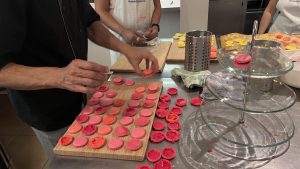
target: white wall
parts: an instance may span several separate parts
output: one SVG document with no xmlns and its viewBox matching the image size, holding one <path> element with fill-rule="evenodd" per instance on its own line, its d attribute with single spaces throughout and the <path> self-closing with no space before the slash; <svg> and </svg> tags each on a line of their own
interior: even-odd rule
<svg viewBox="0 0 300 169">
<path fill-rule="evenodd" d="M 207 30 L 208 12 L 209 4 L 209 0 L 181 0 L 180 5 L 181 5 L 180 12 L 180 32 L 187 32 L 193 30 Z"/>
</svg>

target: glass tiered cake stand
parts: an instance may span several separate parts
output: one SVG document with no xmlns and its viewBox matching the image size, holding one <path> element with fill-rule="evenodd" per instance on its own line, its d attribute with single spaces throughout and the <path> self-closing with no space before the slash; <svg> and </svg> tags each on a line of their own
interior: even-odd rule
<svg viewBox="0 0 300 169">
<path fill-rule="evenodd" d="M 286 152 L 289 147 L 289 140 L 293 137 L 295 128 L 293 121 L 287 110 L 296 102 L 296 95 L 293 90 L 283 83 L 277 80 L 277 77 L 286 73 L 293 68 L 293 63 L 279 51 L 271 49 L 262 51 L 257 49 L 252 52 L 252 59 L 250 63 L 246 64 L 236 64 L 234 58 L 245 51 L 227 51 L 221 48 L 218 52 L 218 61 L 225 69 L 220 72 L 214 73 L 207 77 L 205 85 L 208 89 L 217 99 L 212 101 L 208 101 L 196 112 L 192 113 L 185 119 L 182 129 L 182 138 L 179 144 L 180 155 L 183 162 L 191 168 L 251 168 L 258 167 L 279 156 Z"/>
</svg>

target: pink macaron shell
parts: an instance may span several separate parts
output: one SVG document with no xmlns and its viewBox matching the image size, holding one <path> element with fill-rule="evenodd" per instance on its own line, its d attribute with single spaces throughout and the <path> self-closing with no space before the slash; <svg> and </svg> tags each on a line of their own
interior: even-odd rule
<svg viewBox="0 0 300 169">
<path fill-rule="evenodd" d="M 113 104 L 113 99 L 109 98 L 104 98 L 106 99 L 101 99 L 100 101 L 100 105 L 104 107 L 107 107 Z"/>
<path fill-rule="evenodd" d="M 143 127 L 148 125 L 150 121 L 148 117 L 140 117 L 136 118 L 134 123 L 136 126 Z"/>
<path fill-rule="evenodd" d="M 111 138 L 108 143 L 107 145 L 110 150 L 117 150 L 121 148 L 122 148 L 122 147 L 124 143 L 122 139 L 120 138 Z"/>
<path fill-rule="evenodd" d="M 140 115 L 144 117 L 148 117 L 152 115 L 153 113 L 154 112 L 150 109 L 141 109 L 140 111 Z"/>
<path fill-rule="evenodd" d="M 95 98 L 100 98 L 104 96 L 104 93 L 99 91 L 97 92 L 95 92 L 92 97 Z"/>
<path fill-rule="evenodd" d="M 81 112 L 81 114 L 83 114 L 88 115 L 93 113 L 94 112 L 94 108 L 90 106 L 86 106 Z"/>
<path fill-rule="evenodd" d="M 79 136 L 81 137 L 76 137 L 73 142 L 73 144 L 72 142 L 73 146 L 78 147 L 76 148 L 84 147 L 86 144 L 87 146 L 88 140 L 89 139 L 83 136 Z"/>
<path fill-rule="evenodd" d="M 157 99 L 157 95 L 155 94 L 148 94 L 146 97 L 147 100 L 156 100 Z"/>
<path fill-rule="evenodd" d="M 133 118 L 128 116 L 124 116 L 126 117 L 122 117 L 119 122 L 120 124 L 125 126 L 129 125 L 133 123 Z"/>
<path fill-rule="evenodd" d="M 95 125 L 100 124 L 102 120 L 102 116 L 92 116 L 89 121 L 88 123 L 90 124 L 94 124 Z"/>
<path fill-rule="evenodd" d="M 113 90 L 111 90 L 106 93 L 106 97 L 111 98 L 115 98 L 113 97 L 117 96 L 117 92 Z"/>
<path fill-rule="evenodd" d="M 131 132 L 131 136 L 132 138 L 141 139 L 145 137 L 146 133 L 145 129 L 138 127 L 140 128 L 134 128 Z"/>
<path fill-rule="evenodd" d="M 82 128 L 82 126 L 81 125 L 76 123 L 77 124 L 72 124 L 68 129 L 67 131 L 70 133 L 74 134 L 79 132 Z"/>
<path fill-rule="evenodd" d="M 135 81 L 131 79 L 126 79 L 125 81 L 125 85 L 129 86 L 133 86 L 135 83 Z"/>
<path fill-rule="evenodd" d="M 143 144 L 141 143 L 143 142 L 138 139 L 132 138 L 128 140 L 127 140 L 125 144 L 125 148 L 128 150 L 132 151 L 136 151 L 140 149 L 141 148 Z"/>
<path fill-rule="evenodd" d="M 128 135 L 129 133 L 128 127 L 127 129 L 125 126 L 117 126 L 114 130 L 114 134 L 119 137 L 123 137 Z"/>
</svg>

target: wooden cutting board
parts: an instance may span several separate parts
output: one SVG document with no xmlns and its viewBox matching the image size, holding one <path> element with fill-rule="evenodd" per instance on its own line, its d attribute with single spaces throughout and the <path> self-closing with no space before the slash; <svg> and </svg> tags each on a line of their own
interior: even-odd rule
<svg viewBox="0 0 300 169">
<path fill-rule="evenodd" d="M 171 42 L 159 42 L 161 43 L 157 46 L 145 47 L 151 51 L 153 55 L 157 58 L 159 66 L 159 71 L 162 72 L 165 64 L 166 58 L 168 54 L 171 44 Z M 111 68 L 112 71 L 119 72 L 134 72 L 134 70 L 130 63 L 129 63 L 127 59 L 123 54 Z M 140 64 L 140 67 L 142 70 L 146 68 L 146 65 L 144 61 Z"/>
<path fill-rule="evenodd" d="M 145 129 L 146 133 L 145 137 L 141 139 L 143 146 L 139 150 L 135 151 L 130 151 L 124 148 L 124 144 L 121 149 L 117 150 L 111 150 L 106 147 L 109 139 L 113 137 L 117 137 L 113 134 L 115 127 L 120 125 L 119 121 L 123 116 L 123 110 L 128 107 L 128 103 L 131 99 L 131 95 L 135 92 L 136 87 L 145 87 L 146 91 L 143 94 L 143 98 L 139 100 L 141 104 L 146 100 L 146 96 L 148 93 L 147 88 L 150 82 L 138 81 L 140 82 L 136 82 L 134 86 L 127 86 L 124 84 L 120 85 L 116 85 L 111 82 L 104 83 L 109 86 L 110 91 L 112 89 L 118 92 L 117 96 L 113 99 L 117 98 L 121 98 L 125 100 L 125 104 L 121 108 L 121 113 L 118 115 L 116 115 L 117 121 L 110 126 L 113 128 L 112 132 L 108 135 L 104 136 L 106 139 L 106 143 L 103 148 L 97 149 L 92 149 L 89 145 L 79 148 L 75 147 L 71 144 L 67 146 L 63 146 L 59 143 L 55 146 L 54 151 L 55 154 L 69 156 L 93 157 L 100 158 L 118 159 L 127 160 L 142 161 L 144 159 L 148 144 L 153 122 L 154 121 L 155 113 L 159 98 L 162 88 L 163 83 L 160 81 L 154 82 L 158 84 L 159 90 L 155 93 L 157 97 L 155 101 L 155 107 L 150 108 L 153 113 L 149 118 L 150 122 L 147 126 L 141 127 Z M 67 131 L 65 135 L 73 136 L 74 138 L 78 136 L 83 136 L 82 132 L 76 133 L 77 134 L 72 134 Z M 132 122 L 132 124 L 125 126 L 130 130 L 137 127 Z M 131 138 L 130 134 L 124 137 L 119 137 L 122 138 L 125 144 L 127 140 Z M 140 108 L 136 108 L 137 114 L 133 118 L 134 120 L 141 115 L 139 113 Z M 84 136 L 90 139 L 90 138 L 98 136 L 97 132 L 90 136 Z M 100 124 L 96 125 L 98 129 L 98 127 L 102 125 L 102 121 Z M 107 116 L 107 111 L 106 113 L 100 116 Z M 87 122 L 82 124 L 84 126 L 89 123 Z M 77 123 L 76 120 L 72 124 Z M 88 116 L 93 116 L 93 113 Z"/>
<path fill-rule="evenodd" d="M 174 62 L 179 63 L 177 62 L 183 63 L 185 60 L 185 48 L 183 47 L 184 48 L 179 48 L 177 45 L 177 44 L 179 40 L 173 40 L 173 42 L 171 46 L 170 50 L 167 57 L 167 62 Z M 211 37 L 213 38 L 212 40 L 213 44 L 212 42 L 211 46 L 217 47 L 216 43 L 216 39 L 214 35 Z M 210 59 L 211 61 L 215 61 L 217 59 Z"/>
</svg>

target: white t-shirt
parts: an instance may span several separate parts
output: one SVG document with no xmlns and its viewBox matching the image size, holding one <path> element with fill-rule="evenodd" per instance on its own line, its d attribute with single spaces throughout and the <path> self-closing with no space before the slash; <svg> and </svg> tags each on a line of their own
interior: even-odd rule
<svg viewBox="0 0 300 169">
<path fill-rule="evenodd" d="M 276 7 L 280 12 L 280 15 L 279 15 L 270 29 L 270 32 L 282 32 L 292 34 L 299 34 L 300 32 L 300 0 L 279 0 Z"/>
<path fill-rule="evenodd" d="M 110 14 L 122 25 L 126 28 L 130 30 L 135 32 L 138 31 L 144 32 L 150 27 L 152 16 L 154 9 L 154 5 L 153 0 L 110 0 Z M 112 66 L 116 61 L 120 55 L 118 52 L 112 51 L 111 52 L 111 60 Z M 113 34 L 121 40 L 124 41 L 124 39 L 117 33 L 112 31 Z"/>
</svg>

